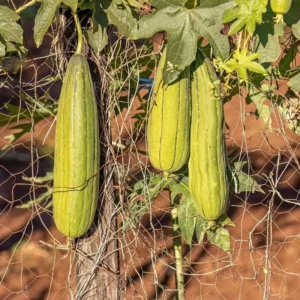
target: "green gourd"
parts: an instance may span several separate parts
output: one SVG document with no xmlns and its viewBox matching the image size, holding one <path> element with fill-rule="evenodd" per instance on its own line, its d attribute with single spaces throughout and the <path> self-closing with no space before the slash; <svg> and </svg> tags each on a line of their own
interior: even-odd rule
<svg viewBox="0 0 300 300">
<path fill-rule="evenodd" d="M 221 85 L 210 61 L 199 51 L 194 67 L 191 86 L 192 100 L 191 140 L 190 148 L 189 171 L 189 181 L 190 191 L 193 198 L 194 204 L 199 214 L 203 219 L 210 220 L 215 220 L 226 212 L 228 201 L 228 183 L 226 171 L 226 150 L 224 136 L 224 127 L 223 104 L 221 98 Z"/>
<path fill-rule="evenodd" d="M 292 0 L 271 0 L 270 2 L 271 8 L 274 13 L 276 13 L 276 17 L 274 19 L 275 22 L 278 23 L 283 20 L 283 15 L 287 13 L 290 9 L 292 2 Z"/>
<path fill-rule="evenodd" d="M 64 79 L 59 101 L 56 125 L 54 168 L 53 207 L 54 221 L 59 231 L 69 238 L 75 238 L 80 236 L 87 232 L 93 221 L 95 214 L 98 199 L 99 177 L 99 166 L 100 158 L 98 118 L 96 100 L 90 70 L 85 56 L 81 54 L 75 54 L 70 59 Z"/>
<path fill-rule="evenodd" d="M 190 119 L 190 73 L 189 68 L 183 71 L 179 78 L 175 82 L 168 85 L 164 85 L 163 80 L 163 70 L 166 60 L 166 48 L 165 48 L 157 70 L 150 105 L 150 111 L 146 133 L 149 158 L 153 166 L 158 169 L 167 172 L 175 172 L 181 169 L 187 162 L 189 153 Z"/>
</svg>

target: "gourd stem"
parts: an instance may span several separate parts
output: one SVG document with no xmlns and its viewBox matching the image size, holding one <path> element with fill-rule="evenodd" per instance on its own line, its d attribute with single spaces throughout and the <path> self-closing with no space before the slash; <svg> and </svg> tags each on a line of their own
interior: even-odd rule
<svg viewBox="0 0 300 300">
<path fill-rule="evenodd" d="M 80 21 L 76 12 L 73 12 L 73 14 L 76 25 L 78 36 L 78 42 L 76 52 L 76 54 L 81 54 L 83 49 L 83 37 L 82 28 L 80 22 Z"/>
<path fill-rule="evenodd" d="M 173 201 L 172 200 L 170 196 L 171 202 L 171 213 L 172 217 L 173 239 L 173 245 L 175 260 L 175 272 L 176 272 L 175 276 L 177 293 L 176 298 L 178 300 L 184 300 L 184 280 L 183 271 L 182 254 L 182 250 L 180 232 L 179 228 L 178 215 L 179 197 L 175 197 Z"/>
</svg>

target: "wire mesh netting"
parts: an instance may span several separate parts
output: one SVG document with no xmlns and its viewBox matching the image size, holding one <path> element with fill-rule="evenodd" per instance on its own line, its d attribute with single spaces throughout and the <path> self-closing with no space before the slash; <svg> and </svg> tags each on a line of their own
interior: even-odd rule
<svg viewBox="0 0 300 300">
<path fill-rule="evenodd" d="M 176 297 L 175 264 L 169 192 L 164 191 L 152 200 L 153 192 L 146 184 L 157 172 L 150 166 L 145 141 L 145 123 L 147 119 L 147 105 L 157 64 L 163 39 L 160 33 L 149 40 L 137 43 L 127 40 L 116 33 L 114 28 L 110 28 L 110 44 L 101 55 L 96 55 L 86 47 L 85 52 L 89 60 L 98 102 L 101 136 L 101 182 L 98 211 L 94 225 L 84 237 L 70 242 L 58 232 L 52 220 L 51 192 L 55 127 L 55 117 L 61 84 L 67 62 L 75 49 L 72 18 L 60 16 L 52 26 L 41 47 L 36 50 L 31 33 L 34 20 L 28 19 L 23 25 L 27 34 L 25 39 L 29 54 L 22 63 L 17 57 L 10 57 L 0 72 L 1 87 L 0 138 L 0 203 L 1 207 L 0 224 L 0 299 L 104 299 L 104 295 L 114 295 L 120 299 L 172 299 Z M 256 190 L 239 193 L 232 187 L 228 214 L 235 226 L 229 227 L 231 251 L 226 252 L 204 240 L 200 245 L 194 238 L 192 245 L 187 245 L 182 237 L 183 266 L 185 282 L 186 298 L 209 299 L 298 299 L 300 282 L 299 247 L 300 212 L 299 207 L 300 170 L 299 166 L 300 138 L 289 125 L 299 121 L 299 95 L 291 93 L 285 81 L 277 82 L 276 95 L 285 98 L 281 109 L 290 114 L 289 123 L 281 117 L 280 109 L 270 101 L 263 103 L 273 112 L 267 123 L 255 115 L 255 105 L 247 103 L 245 94 L 242 89 L 225 104 L 226 137 L 227 149 L 232 162 L 242 162 L 242 169 L 257 182 Z M 138 182 L 142 182 L 143 194 L 136 195 L 133 186 Z M 293 63 L 300 66 L 299 53 Z"/>
</svg>

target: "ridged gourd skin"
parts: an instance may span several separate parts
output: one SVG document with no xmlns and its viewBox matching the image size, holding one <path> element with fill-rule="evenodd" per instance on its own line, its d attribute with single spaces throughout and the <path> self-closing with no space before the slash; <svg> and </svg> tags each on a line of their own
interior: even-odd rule
<svg viewBox="0 0 300 300">
<path fill-rule="evenodd" d="M 70 238 L 75 238 L 81 236 L 88 231 L 93 221 L 97 205 L 99 184 L 99 174 L 98 176 L 100 158 L 98 118 L 96 100 L 90 70 L 86 58 L 81 54 L 75 54 L 71 58 L 67 67 L 60 96 L 57 115 L 55 143 L 54 170 L 53 208 L 54 220 L 58 230 L 66 236 Z"/>
<path fill-rule="evenodd" d="M 277 14 L 286 14 L 290 9 L 292 2 L 292 0 L 271 0 L 270 2 L 272 11 Z"/>
<path fill-rule="evenodd" d="M 150 112 L 147 127 L 147 147 L 150 161 L 155 168 L 165 172 L 175 172 L 181 169 L 187 163 L 189 155 L 190 118 L 190 72 L 188 68 L 182 72 L 178 80 L 169 85 L 163 85 L 163 68 L 165 64 L 166 56 L 166 48 L 165 48 L 158 66 L 152 95 L 150 105 Z"/>
<path fill-rule="evenodd" d="M 210 61 L 201 53 L 197 53 L 197 57 L 192 77 L 191 89 L 192 97 L 191 143 L 189 165 L 189 181 L 190 191 L 197 211 L 202 218 L 206 220 L 215 220 L 226 212 L 228 201 L 228 183 L 226 171 L 226 151 L 224 133 L 224 127 L 223 104 L 220 96 L 221 92 L 221 85 Z"/>
</svg>

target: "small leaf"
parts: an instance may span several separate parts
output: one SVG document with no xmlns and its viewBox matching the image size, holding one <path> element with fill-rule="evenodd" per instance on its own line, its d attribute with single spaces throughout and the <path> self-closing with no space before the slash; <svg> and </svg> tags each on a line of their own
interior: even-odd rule
<svg viewBox="0 0 300 300">
<path fill-rule="evenodd" d="M 227 225 L 228 226 L 230 226 L 235 227 L 235 223 L 227 216 L 225 215 L 221 215 L 223 216 L 219 217 L 217 221 L 216 222 L 216 223 L 221 225 L 223 227 Z"/>
<path fill-rule="evenodd" d="M 54 18 L 57 9 L 61 2 L 61 0 L 43 0 L 37 14 L 35 19 L 34 32 L 34 39 L 37 46 L 38 47 L 40 46 L 43 40 L 44 36 L 52 22 Z"/>
<path fill-rule="evenodd" d="M 197 213 L 193 203 L 192 197 L 191 196 L 184 198 L 180 203 L 178 212 L 179 226 L 182 234 L 185 240 L 188 245 L 191 245 L 193 234 L 195 229 L 196 221 L 196 217 L 195 217 Z"/>
<path fill-rule="evenodd" d="M 284 77 L 289 77 L 289 72 L 291 69 L 291 64 L 294 60 L 296 57 L 296 56 L 298 53 L 297 45 L 295 44 L 289 49 L 288 50 L 284 57 L 280 60 L 279 64 L 279 68 L 280 74 Z"/>
<path fill-rule="evenodd" d="M 206 231 L 205 228 L 206 230 L 207 225 L 207 221 L 206 221 L 199 217 L 197 217 L 196 226 L 196 234 L 198 242 L 198 244 L 201 244 L 203 241 Z"/>
<path fill-rule="evenodd" d="M 6 6 L 0 5 L 0 19 L 1 21 L 5 19 L 7 20 L 16 21 L 20 19 L 20 16 L 13 10 Z"/>
<path fill-rule="evenodd" d="M 256 106 L 256 110 L 257 114 L 265 123 L 270 131 L 272 131 L 272 120 L 271 118 L 272 108 L 264 104 L 264 101 L 267 100 L 266 94 L 262 92 L 254 87 L 250 89 L 248 96 L 251 100 Z M 262 84 L 261 88 L 263 91 L 266 87 L 270 87 L 268 85 L 264 84 Z"/>
<path fill-rule="evenodd" d="M 284 27 L 286 24 L 282 22 L 279 23 L 274 25 L 274 35 L 268 34 L 267 37 L 268 37 L 267 42 L 264 46 L 261 42 L 259 45 L 257 51 L 261 54 L 259 58 L 259 62 L 262 63 L 271 62 L 275 62 L 280 56 L 282 50 L 280 45 L 279 38 L 281 36 L 284 34 Z"/>
<path fill-rule="evenodd" d="M 292 25 L 292 32 L 297 39 L 300 40 L 300 21 L 296 22 L 298 23 Z"/>
<path fill-rule="evenodd" d="M 7 58 L 2 61 L 3 69 L 4 71 L 9 73 L 10 74 L 17 74 L 21 67 L 23 63 L 23 61 L 18 57 L 12 56 Z M 1 42 L 0 44 L 0 49 L 1 47 Z"/>
<path fill-rule="evenodd" d="M 9 41 L 21 44 L 23 43 L 23 30 L 22 28 L 16 21 L 20 18 L 19 15 L 12 10 L 6 6 L 4 6 L 0 5 L 0 34 L 4 40 L 6 42 L 10 42 Z"/>
<path fill-rule="evenodd" d="M 131 33 L 137 27 L 137 23 L 130 12 L 126 9 L 122 9 L 115 6 L 112 2 L 105 0 L 104 0 L 100 2 L 102 6 L 107 15 L 110 24 L 114 24 L 118 29 L 120 33 L 128 37 Z"/>
<path fill-rule="evenodd" d="M 233 181 L 237 184 L 236 189 L 236 193 L 246 192 L 250 192 L 254 193 L 255 192 L 259 192 L 265 194 L 265 193 L 261 188 L 259 184 L 251 177 L 249 175 L 242 171 L 243 166 L 248 162 L 246 161 L 238 161 L 240 162 L 235 162 L 231 168 L 233 172 Z"/>
<path fill-rule="evenodd" d="M 30 132 L 31 131 L 33 126 L 32 125 L 31 123 L 23 123 L 25 124 L 20 124 L 12 127 L 9 129 L 21 129 L 21 131 L 20 132 L 11 134 L 13 137 L 13 139 L 11 143 L 14 142 L 21 137 L 26 133 Z"/>
<path fill-rule="evenodd" d="M 230 239 L 228 230 L 225 228 L 221 227 L 213 230 L 208 230 L 207 232 L 207 236 L 208 242 L 222 249 L 227 252 L 230 251 Z"/>
<path fill-rule="evenodd" d="M 79 3 L 80 10 L 92 10 L 94 1 L 93 2 L 89 0 L 81 0 Z"/>
<path fill-rule="evenodd" d="M 300 92 L 300 73 L 294 76 L 289 80 L 288 85 L 294 90 L 298 92 Z"/>
<path fill-rule="evenodd" d="M 93 2 L 93 9 L 92 28 L 90 28 L 87 32 L 88 41 L 89 43 L 92 47 L 95 52 L 98 53 L 103 50 L 103 48 L 107 45 L 108 41 L 107 29 L 109 21 L 108 20 L 106 12 L 104 11 L 102 7 L 99 3 Z"/>
<path fill-rule="evenodd" d="M 171 200 L 174 200 L 177 195 L 182 194 L 184 198 L 185 197 L 189 197 L 190 194 L 187 181 L 188 180 L 187 177 L 185 177 L 179 182 L 177 182 L 173 184 L 170 186 L 171 196 Z"/>
<path fill-rule="evenodd" d="M 5 55 L 5 46 L 3 43 L 2 44 L 0 40 L 0 57 L 6 56 Z"/>
<path fill-rule="evenodd" d="M 223 23 L 227 23 L 235 20 L 231 26 L 228 35 L 237 34 L 244 26 L 249 35 L 253 35 L 257 24 L 261 24 L 262 20 L 262 16 L 267 10 L 267 6 L 268 0 L 239 0 L 235 2 L 239 5 L 231 9 L 226 12 L 223 17 Z"/>
</svg>

